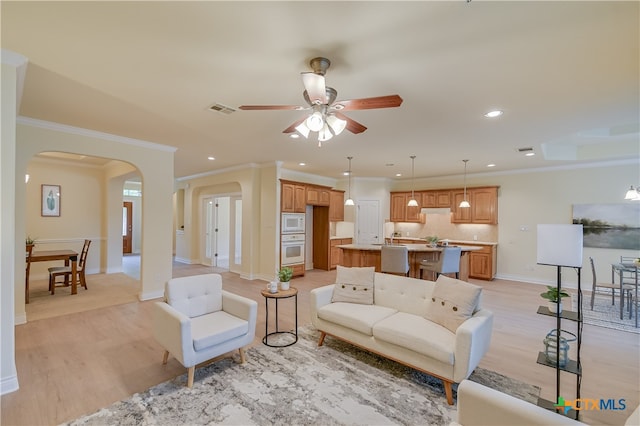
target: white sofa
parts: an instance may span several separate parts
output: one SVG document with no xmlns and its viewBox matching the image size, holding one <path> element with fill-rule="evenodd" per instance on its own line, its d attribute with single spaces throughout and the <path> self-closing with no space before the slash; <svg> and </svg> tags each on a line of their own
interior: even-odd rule
<svg viewBox="0 0 640 426">
<path fill-rule="evenodd" d="M 563 425 L 584 425 L 586 424 L 562 415 L 487 387 L 469 380 L 464 380 L 459 385 L 457 391 L 457 422 L 452 425 L 473 426 L 508 426 L 517 425 L 540 426 Z M 640 424 L 640 406 L 633 411 L 625 422 L 627 426 L 636 426 Z"/>
<path fill-rule="evenodd" d="M 374 273 L 373 305 L 356 303 L 332 302 L 334 284 L 314 289 L 310 294 L 311 322 L 321 333 L 318 345 L 322 345 L 326 335 L 335 337 L 443 380 L 448 404 L 453 405 L 452 384 L 460 382 L 471 374 L 489 348 L 493 323 L 493 313 L 478 305 L 471 317 L 465 321 L 453 332 L 443 326 L 425 318 L 436 284 L 435 282 L 388 274 Z"/>
<path fill-rule="evenodd" d="M 250 345 L 254 339 L 257 319 L 257 302 L 241 296 L 222 290 L 222 277 L 218 274 L 206 274 L 194 276 L 175 278 L 168 281 L 165 288 L 165 302 L 154 302 L 152 326 L 155 339 L 165 348 L 163 364 L 167 363 L 169 353 L 173 355 L 181 364 L 188 368 L 188 388 L 193 386 L 195 366 L 216 357 L 238 349 L 240 354 L 241 362 L 245 362 L 244 347 Z"/>
</svg>

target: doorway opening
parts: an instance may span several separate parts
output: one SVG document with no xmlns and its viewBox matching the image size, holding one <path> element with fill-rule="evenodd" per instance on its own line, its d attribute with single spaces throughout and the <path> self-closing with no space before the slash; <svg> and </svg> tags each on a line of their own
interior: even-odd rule
<svg viewBox="0 0 640 426">
<path fill-rule="evenodd" d="M 203 257 L 200 262 L 206 265 L 228 270 L 232 272 L 237 272 L 241 271 L 242 255 L 242 200 L 239 194 L 221 196 L 212 196 L 203 198 L 203 231 L 202 235 Z"/>
</svg>

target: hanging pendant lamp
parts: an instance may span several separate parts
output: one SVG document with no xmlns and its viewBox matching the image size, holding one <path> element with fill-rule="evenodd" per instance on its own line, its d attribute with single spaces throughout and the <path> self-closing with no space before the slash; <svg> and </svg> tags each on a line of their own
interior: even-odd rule
<svg viewBox="0 0 640 426">
<path fill-rule="evenodd" d="M 459 205 L 460 208 L 469 208 L 470 204 L 467 199 L 466 186 L 466 172 L 468 159 L 466 159 L 461 161 L 465 162 L 464 163 L 464 191 L 463 200 Z"/>
<path fill-rule="evenodd" d="M 415 198 L 414 189 L 414 166 L 416 155 L 409 156 L 412 160 L 412 191 L 411 198 L 408 202 L 407 206 L 412 207 L 417 207 L 420 205 L 419 204 Z"/>
<path fill-rule="evenodd" d="M 346 205 L 344 206 L 352 206 L 354 205 L 354 201 L 351 197 L 351 161 L 353 157 L 349 156 L 350 157 L 347 157 L 349 162 L 348 177 L 348 197 L 344 204 Z"/>
</svg>

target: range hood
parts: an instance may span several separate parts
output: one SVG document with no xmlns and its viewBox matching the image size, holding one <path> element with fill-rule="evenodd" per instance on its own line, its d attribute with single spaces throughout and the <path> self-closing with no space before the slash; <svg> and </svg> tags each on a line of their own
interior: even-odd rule
<svg viewBox="0 0 640 426">
<path fill-rule="evenodd" d="M 449 208 L 422 208 L 420 211 L 421 214 L 449 214 L 451 213 L 451 209 Z"/>
</svg>

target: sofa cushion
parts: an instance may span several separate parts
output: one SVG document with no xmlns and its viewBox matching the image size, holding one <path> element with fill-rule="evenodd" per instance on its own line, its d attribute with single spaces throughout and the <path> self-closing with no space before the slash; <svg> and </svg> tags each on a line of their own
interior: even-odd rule
<svg viewBox="0 0 640 426">
<path fill-rule="evenodd" d="M 369 336 L 373 336 L 373 326 L 378 322 L 396 313 L 397 310 L 390 308 L 373 305 L 367 305 L 351 303 L 337 302 L 322 306 L 318 311 L 318 317 L 323 320 L 341 325 Z"/>
<path fill-rule="evenodd" d="M 336 281 L 333 292 L 332 298 L 332 302 L 344 302 L 370 305 L 374 303 L 374 281 L 375 267 L 356 267 L 350 268 L 341 266 L 337 266 Z"/>
<path fill-rule="evenodd" d="M 471 317 L 478 304 L 482 288 L 478 286 L 459 280 L 440 275 L 437 279 L 431 299 L 431 303 L 428 304 L 425 318 L 443 326 L 455 333 L 456 329 L 466 320 Z"/>
<path fill-rule="evenodd" d="M 193 342 L 194 350 L 199 351 L 225 342 L 244 335 L 248 332 L 249 326 L 248 322 L 223 311 L 219 311 L 213 313 L 191 318 L 191 331 Z"/>
<path fill-rule="evenodd" d="M 420 316 L 402 312 L 398 312 L 376 323 L 373 328 L 373 336 L 377 339 L 398 345 L 450 365 L 454 365 L 455 339 L 455 334 L 444 327 Z"/>
</svg>

